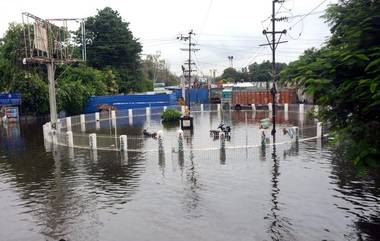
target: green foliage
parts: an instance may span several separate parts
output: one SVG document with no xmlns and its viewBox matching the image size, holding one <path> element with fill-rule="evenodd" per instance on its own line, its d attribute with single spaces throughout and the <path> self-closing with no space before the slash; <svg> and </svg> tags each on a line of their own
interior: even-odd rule
<svg viewBox="0 0 380 241">
<path fill-rule="evenodd" d="M 108 8 L 103 8 L 96 16 L 87 18 L 86 26 L 88 39 L 87 54 L 89 62 L 85 64 L 62 66 L 56 65 L 56 84 L 58 110 L 64 110 L 70 114 L 77 114 L 81 112 L 89 96 L 148 91 L 153 90 L 153 82 L 142 73 L 140 55 L 142 49 L 141 45 L 133 36 L 128 23 L 123 22 L 118 12 Z M 31 113 L 44 114 L 49 112 L 47 74 L 46 66 L 35 64 L 22 65 L 22 60 L 25 56 L 23 26 L 19 24 L 10 24 L 6 33 L 0 41 L 0 92 L 20 92 L 23 100 L 21 109 L 23 113 Z"/>
<path fill-rule="evenodd" d="M 226 68 L 223 72 L 223 73 L 221 77 L 222 79 L 227 81 L 230 82 L 235 82 L 240 81 L 241 77 L 241 75 L 236 69 L 232 68 Z"/>
<path fill-rule="evenodd" d="M 330 25 L 332 35 L 325 47 L 318 50 L 314 49 L 307 50 L 297 61 L 290 63 L 288 68 L 281 72 L 281 80 L 296 86 L 303 86 L 308 94 L 314 95 L 316 102 L 322 106 L 320 117 L 331 124 L 339 143 L 349 146 L 346 153 L 358 167 L 363 166 L 370 166 L 380 159 L 380 141 L 379 137 L 380 119 L 380 38 L 380 5 L 379 1 L 361 0 L 341 1 L 329 7 L 325 15 L 326 20 Z"/>
<path fill-rule="evenodd" d="M 43 80 L 39 74 L 34 73 L 30 75 L 27 79 L 22 79 L 22 81 L 16 82 L 15 90 L 19 91 L 22 95 L 22 103 L 21 110 L 25 113 L 32 113 L 43 114 L 49 112 L 48 93 L 48 86 L 44 80 Z"/>
<path fill-rule="evenodd" d="M 119 92 L 123 92 L 123 93 L 137 90 L 141 91 L 141 89 L 135 88 L 131 82 L 135 82 L 143 80 L 141 69 L 141 63 L 139 55 L 142 50 L 142 46 L 134 37 L 132 33 L 129 29 L 129 23 L 123 21 L 119 13 L 111 8 L 107 7 L 106 8 L 99 10 L 96 16 L 90 17 L 86 20 L 86 35 L 89 43 L 87 47 L 87 55 L 89 63 L 92 67 L 100 69 L 107 69 L 112 68 L 114 73 L 117 73 L 118 77 L 117 84 L 119 88 Z"/>
<path fill-rule="evenodd" d="M 249 74 L 251 81 L 256 82 L 263 82 L 272 81 L 272 78 L 270 73 L 272 73 L 272 63 L 269 61 L 263 61 L 261 64 L 255 62 L 248 67 L 249 71 Z M 276 66 L 277 72 L 279 72 L 285 68 L 287 64 L 283 63 L 277 63 Z"/>
<path fill-rule="evenodd" d="M 104 95 L 108 93 L 107 78 L 108 72 L 103 72 L 84 65 L 80 65 L 76 67 L 67 67 L 61 70 L 62 72 L 57 80 L 57 88 L 58 110 L 64 110 L 70 115 L 82 113 L 81 112 L 88 98 L 89 97 L 95 95 Z"/>
<path fill-rule="evenodd" d="M 162 121 L 165 122 L 172 122 L 180 120 L 180 119 L 182 115 L 181 113 L 174 109 L 166 109 L 166 110 L 162 112 L 161 117 Z"/>
<path fill-rule="evenodd" d="M 221 79 L 225 80 L 229 82 L 235 82 L 243 80 L 244 81 L 259 82 L 263 82 L 272 81 L 272 78 L 270 73 L 272 72 L 272 65 L 270 61 L 265 61 L 261 63 L 256 63 L 256 62 L 250 65 L 249 66 L 247 70 L 247 68 L 243 68 L 241 72 L 233 68 L 229 68 L 225 69 L 223 73 L 219 79 Z M 277 63 L 276 66 L 277 71 L 279 72 L 284 69 L 287 65 L 284 63 Z"/>
<path fill-rule="evenodd" d="M 142 47 L 138 41 L 134 38 L 132 33 L 129 29 L 129 23 L 123 21 L 119 13 L 111 8 L 107 7 L 106 8 L 99 10 L 96 16 L 87 18 L 86 23 L 86 35 L 90 43 L 87 47 L 88 60 L 91 66 L 99 68 L 103 68 L 109 66 L 120 68 L 137 69 L 139 65 L 139 55 L 142 50 Z"/>
</svg>

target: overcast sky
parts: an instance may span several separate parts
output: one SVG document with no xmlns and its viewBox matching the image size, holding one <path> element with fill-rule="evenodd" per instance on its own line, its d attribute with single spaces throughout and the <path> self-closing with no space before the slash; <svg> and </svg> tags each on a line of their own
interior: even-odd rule
<svg viewBox="0 0 380 241">
<path fill-rule="evenodd" d="M 140 39 L 144 54 L 154 54 L 159 50 L 163 59 L 169 63 L 171 70 L 177 73 L 181 73 L 181 66 L 187 58 L 187 53 L 179 50 L 185 47 L 183 43 L 175 38 L 180 34 L 187 34 L 191 28 L 196 34 L 195 39 L 200 50 L 194 55 L 194 59 L 199 69 L 198 74 L 209 74 L 211 69 L 217 69 L 219 75 L 229 64 L 227 56 L 234 56 L 233 64 L 236 69 L 240 69 L 252 63 L 271 59 L 271 52 L 269 47 L 259 47 L 259 44 L 266 43 L 266 39 L 262 32 L 263 28 L 267 28 L 270 23 L 268 18 L 271 13 L 271 0 L 194 0 L 190 1 L 178 0 L 93 0 L 89 1 L 79 0 L 67 0 L 63 1 L 49 0 L 0 0 L 0 35 L 4 34 L 10 22 L 21 22 L 21 13 L 25 11 L 43 18 L 65 18 L 94 16 L 98 10 L 107 6 L 111 7 L 119 12 L 124 20 L 130 22 L 130 27 L 135 37 Z M 336 2 L 336 0 L 287 0 L 280 9 L 281 4 L 277 4 L 278 16 L 285 16 L 290 17 L 308 13 L 317 6 L 321 4 L 314 12 L 315 14 L 306 17 L 301 21 L 301 17 L 293 17 L 287 22 L 278 23 L 278 30 L 288 29 L 288 34 L 282 39 L 290 41 L 279 46 L 277 60 L 283 62 L 288 62 L 296 59 L 307 48 L 321 46 L 329 33 L 327 24 L 319 17 L 328 4 Z"/>
</svg>

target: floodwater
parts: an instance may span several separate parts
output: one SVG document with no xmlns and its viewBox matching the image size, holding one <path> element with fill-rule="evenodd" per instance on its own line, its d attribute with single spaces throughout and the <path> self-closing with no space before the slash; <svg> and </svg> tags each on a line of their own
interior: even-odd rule
<svg viewBox="0 0 380 241">
<path fill-rule="evenodd" d="M 380 240 L 380 179 L 377 170 L 359 177 L 349 162 L 343 160 L 319 139 L 264 147 L 211 150 L 198 150 L 172 151 L 168 148 L 155 151 L 129 152 L 125 155 L 110 151 L 73 150 L 66 147 L 44 145 L 40 121 L 0 127 L 0 240 L 43 240 L 99 241 L 140 240 L 170 241 L 187 240 L 224 241 L 241 240 Z M 217 116 L 205 113 L 196 117 L 194 134 L 185 136 L 185 146 L 207 146 L 214 141 L 208 135 L 208 127 L 217 125 L 220 120 Z M 143 119 L 132 128 L 125 123 L 118 127 L 119 134 L 130 132 L 139 135 L 144 127 L 154 131 L 160 128 L 159 120 L 153 118 L 148 125 Z M 231 113 L 225 121 L 242 134 L 246 128 L 244 112 Z M 115 133 L 110 126 L 103 124 L 98 133 Z M 141 148 L 158 147 L 157 140 L 150 139 Z M 176 127 L 163 128 L 164 132 L 175 133 Z M 248 121 L 252 132 L 257 123 Z M 233 133 L 232 139 L 245 139 Z M 278 139 L 285 138 L 279 130 Z M 166 139 L 176 139 L 169 134 Z"/>
</svg>

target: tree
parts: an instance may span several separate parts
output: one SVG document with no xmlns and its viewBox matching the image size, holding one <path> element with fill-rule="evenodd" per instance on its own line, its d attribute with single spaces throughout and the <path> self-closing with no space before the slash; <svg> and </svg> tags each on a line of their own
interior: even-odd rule
<svg viewBox="0 0 380 241">
<path fill-rule="evenodd" d="M 346 153 L 354 162 L 359 167 L 374 165 L 380 158 L 380 54 L 380 6 L 379 1 L 367 0 L 353 0 L 345 1 L 341 0 L 336 4 L 330 5 L 324 17 L 329 24 L 332 35 L 323 49 L 306 51 L 300 59 L 290 64 L 288 68 L 282 72 L 282 80 L 305 86 L 306 92 L 314 95 L 318 104 L 322 106 L 320 118 L 331 123 L 338 145 L 346 147 Z"/>
<path fill-rule="evenodd" d="M 139 56 L 142 50 L 142 46 L 134 37 L 132 33 L 129 29 L 129 23 L 123 21 L 119 13 L 111 8 L 107 7 L 99 11 L 97 15 L 93 17 L 89 17 L 86 21 L 86 36 L 88 44 L 87 47 L 87 57 L 90 66 L 101 69 L 110 68 L 114 69 L 115 72 L 119 72 L 119 77 L 118 84 L 120 92 L 127 92 L 130 85 L 126 82 L 139 80 L 143 81 L 141 69 L 140 57 Z"/>
<path fill-rule="evenodd" d="M 255 62 L 248 67 L 250 79 L 254 82 L 264 82 L 271 81 L 272 79 L 271 72 L 272 74 L 272 63 L 269 61 L 263 61 L 261 64 Z M 279 72 L 285 68 L 287 64 L 283 63 L 276 63 L 277 72 Z"/>
<path fill-rule="evenodd" d="M 231 67 L 229 68 L 227 68 L 224 70 L 222 75 L 221 78 L 229 82 L 235 82 L 240 81 L 241 77 L 241 73 L 240 73 L 235 69 Z"/>
<path fill-rule="evenodd" d="M 20 92 L 23 98 L 21 109 L 23 112 L 32 113 L 44 113 L 48 112 L 48 88 L 47 83 L 43 80 L 46 76 L 45 70 L 37 65 L 30 64 L 26 66 L 22 64 L 22 60 L 25 56 L 24 48 L 23 27 L 21 24 L 17 24 L 11 23 L 3 38 L 0 40 L 0 92 Z"/>
</svg>

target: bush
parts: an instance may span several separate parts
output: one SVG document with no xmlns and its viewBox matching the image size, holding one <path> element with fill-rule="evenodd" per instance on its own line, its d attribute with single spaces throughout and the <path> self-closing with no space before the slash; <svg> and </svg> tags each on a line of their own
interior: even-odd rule
<svg viewBox="0 0 380 241">
<path fill-rule="evenodd" d="M 172 109 L 168 109 L 163 112 L 162 111 L 161 118 L 163 122 L 171 122 L 178 121 L 181 117 L 181 113 L 176 110 Z"/>
</svg>

